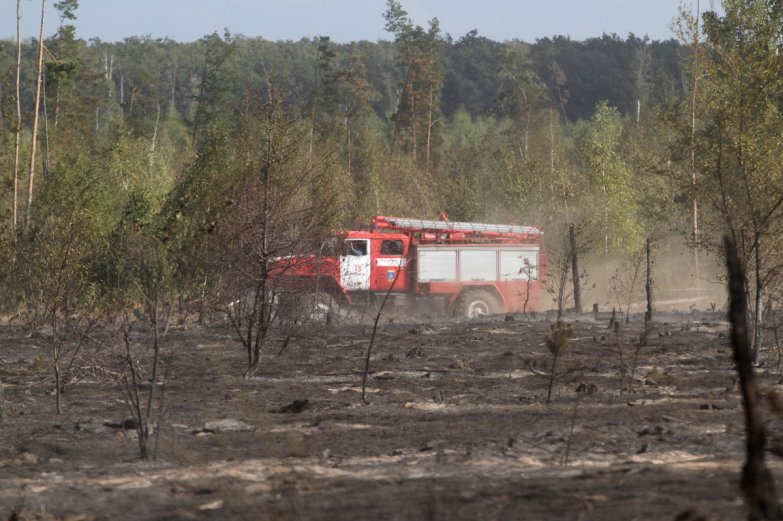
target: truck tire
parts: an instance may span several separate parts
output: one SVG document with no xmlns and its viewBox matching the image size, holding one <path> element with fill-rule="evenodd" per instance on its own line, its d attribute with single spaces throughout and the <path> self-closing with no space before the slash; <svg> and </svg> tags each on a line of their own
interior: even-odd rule
<svg viewBox="0 0 783 521">
<path fill-rule="evenodd" d="M 501 313 L 502 307 L 496 296 L 488 290 L 466 290 L 458 298 L 455 307 L 455 312 L 459 315 L 470 319 L 479 318 L 486 315 Z"/>
<path fill-rule="evenodd" d="M 303 292 L 301 293 L 291 293 L 280 295 L 278 299 L 277 317 L 281 322 L 319 324 L 330 324 L 335 316 L 339 313 L 339 308 L 337 303 L 327 292 Z"/>
<path fill-rule="evenodd" d="M 302 301 L 303 308 L 302 318 L 309 322 L 317 324 L 331 324 L 334 318 L 339 312 L 338 304 L 331 295 L 325 292 L 313 292 L 303 296 Z"/>
</svg>

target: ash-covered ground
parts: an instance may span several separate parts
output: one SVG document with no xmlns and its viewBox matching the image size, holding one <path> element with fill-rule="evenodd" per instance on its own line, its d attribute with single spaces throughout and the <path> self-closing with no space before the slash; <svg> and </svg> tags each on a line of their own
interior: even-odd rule
<svg viewBox="0 0 783 521">
<path fill-rule="evenodd" d="M 135 431 L 125 421 L 129 412 L 117 374 L 98 365 L 112 365 L 110 339 L 96 355 L 96 370 L 83 372 L 63 389 L 63 414 L 55 415 L 49 337 L 4 326 L 0 331 L 0 379 L 4 385 L 3 419 L 0 425 L 0 519 L 89 519 L 481 520 L 672 520 L 689 509 L 726 520 L 746 517 L 738 482 L 744 455 L 744 428 L 740 397 L 723 313 L 660 313 L 642 346 L 643 318 L 634 316 L 615 331 L 606 315 L 569 315 L 564 318 L 573 328 L 569 349 L 558 359 L 550 403 L 546 403 L 552 358 L 545 339 L 551 335 L 552 315 L 497 317 L 462 323 L 449 320 L 420 321 L 403 317 L 383 322 L 374 344 L 364 404 L 361 383 L 372 325 L 343 324 L 311 328 L 307 335 L 294 337 L 280 354 L 281 338 L 269 343 L 260 371 L 252 378 L 243 378 L 247 355 L 225 327 L 174 326 L 163 341 L 159 389 L 163 407 L 150 443 L 156 459 L 139 461 Z M 766 387 L 782 384 L 778 351 L 767 347 L 757 372 Z M 774 450 L 781 423 L 768 411 L 768 428 Z M 771 453 L 768 461 L 779 481 L 783 468 Z M 146 345 L 143 331 L 136 343 Z"/>
</svg>

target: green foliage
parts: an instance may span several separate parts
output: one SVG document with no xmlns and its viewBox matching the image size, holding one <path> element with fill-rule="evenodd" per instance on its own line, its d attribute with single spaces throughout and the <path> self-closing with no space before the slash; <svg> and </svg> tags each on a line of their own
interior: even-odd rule
<svg viewBox="0 0 783 521">
<path fill-rule="evenodd" d="M 235 87 L 236 73 L 232 60 L 236 53 L 236 46 L 227 30 L 222 39 L 215 33 L 204 38 L 200 41 L 203 51 L 203 71 L 196 96 L 196 106 L 193 118 L 193 143 L 199 143 L 200 133 L 210 126 L 227 122 L 231 120 L 232 111 L 236 106 L 231 103 L 231 93 Z"/>
<path fill-rule="evenodd" d="M 704 74 L 700 95 L 698 141 L 698 167 L 704 174 L 699 186 L 700 197 L 710 202 L 715 211 L 701 222 L 707 230 L 718 232 L 728 231 L 738 248 L 741 262 L 748 267 L 748 292 L 753 298 L 749 299 L 754 325 L 753 354 L 756 362 L 761 345 L 764 302 L 770 298 L 768 290 L 778 288 L 783 261 L 781 254 L 783 225 L 783 194 L 779 188 L 783 182 L 783 160 L 780 151 L 780 137 L 783 132 L 783 116 L 780 107 L 783 91 L 783 63 L 780 58 L 783 47 L 783 4 L 775 0 L 725 0 L 724 4 L 725 16 L 710 11 L 704 15 L 704 30 L 709 47 L 698 63 Z M 724 249 L 717 241 L 712 241 L 713 247 Z"/>
<path fill-rule="evenodd" d="M 487 218 L 492 212 L 492 208 L 503 195 L 505 186 L 499 182 L 497 171 L 500 166 L 495 156 L 501 146 L 496 120 L 489 116 L 479 117 L 474 120 L 463 107 L 455 112 L 449 124 L 445 126 L 443 138 L 444 159 L 441 166 L 441 170 L 445 178 L 440 188 L 440 197 L 444 202 L 442 207 L 450 218 L 457 220 L 481 220 Z"/>
<path fill-rule="evenodd" d="M 18 278 L 8 288 L 18 299 L 19 309 L 25 311 L 30 320 L 37 323 L 89 304 L 94 294 L 90 276 L 91 266 L 96 254 L 102 251 L 101 230 L 104 226 L 107 206 L 105 196 L 108 190 L 91 172 L 88 157 L 74 156 L 57 171 L 51 173 L 39 194 L 32 218 L 29 233 L 17 239 L 15 263 L 10 273 L 16 272 Z"/>
<path fill-rule="evenodd" d="M 616 35 L 604 35 L 598 38 L 590 38 L 582 42 L 576 42 L 561 36 L 539 40 L 532 48 L 531 56 L 535 72 L 544 80 L 548 87 L 554 104 L 560 108 L 564 116 L 573 121 L 589 119 L 597 105 L 604 100 L 626 114 L 635 114 L 638 100 L 650 103 L 658 103 L 665 100 L 668 89 L 653 89 L 649 82 L 652 77 L 665 84 L 680 79 L 679 57 L 676 51 L 678 44 L 675 40 L 650 43 L 631 34 L 623 41 Z"/>
<path fill-rule="evenodd" d="M 632 178 L 630 169 L 618 151 L 619 141 L 622 130 L 622 125 L 618 111 L 602 102 L 598 107 L 594 116 L 585 130 L 581 146 L 585 159 L 587 170 L 587 180 L 593 205 L 597 210 L 592 217 L 591 229 L 595 235 L 594 240 L 603 246 L 606 253 L 612 251 L 627 252 L 639 248 L 644 234 L 637 217 L 638 202 L 632 184 Z"/>
<path fill-rule="evenodd" d="M 783 119 L 779 107 L 783 83 L 783 65 L 778 54 L 782 44 L 780 29 L 783 18 L 783 5 L 759 0 L 750 2 L 725 2 L 726 16 L 720 19 L 714 13 L 705 16 L 705 30 L 712 49 L 702 65 L 705 69 L 702 142 L 703 168 L 714 188 L 708 192 L 715 195 L 723 217 L 733 231 L 765 227 L 783 215 L 779 210 L 780 193 L 768 187 L 779 186 L 783 178 L 783 162 L 780 157 L 779 137 L 783 128 Z"/>
<path fill-rule="evenodd" d="M 396 110 L 393 115 L 394 130 L 392 147 L 408 154 L 415 165 L 425 171 L 430 172 L 433 165 L 437 164 L 437 153 L 439 141 L 440 104 L 443 76 L 443 69 L 440 62 L 439 51 L 442 42 L 439 25 L 437 18 L 430 20 L 427 30 L 413 23 L 399 3 L 394 0 L 388 0 L 388 8 L 384 16 L 386 20 L 386 30 L 394 34 L 401 67 L 404 71 L 404 79 L 400 88 L 400 94 Z"/>
<path fill-rule="evenodd" d="M 529 128 L 530 120 L 533 111 L 549 104 L 545 101 L 546 87 L 532 68 L 530 57 L 530 46 L 513 40 L 505 45 L 499 59 L 499 77 L 501 81 L 498 90 L 498 99 L 500 112 L 516 121 L 520 121 L 520 127 Z"/>
<path fill-rule="evenodd" d="M 496 103 L 496 95 L 500 87 L 501 77 L 497 74 L 500 67 L 500 58 L 504 45 L 478 35 L 477 31 L 473 30 L 455 42 L 444 42 L 441 48 L 441 52 L 444 70 L 442 100 L 444 117 L 452 118 L 457 111 L 464 110 L 475 117 L 492 113 Z"/>
</svg>

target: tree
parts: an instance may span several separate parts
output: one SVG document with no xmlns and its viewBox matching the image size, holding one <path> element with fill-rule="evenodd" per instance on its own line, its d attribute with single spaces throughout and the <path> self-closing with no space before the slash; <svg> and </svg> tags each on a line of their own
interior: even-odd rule
<svg viewBox="0 0 783 521">
<path fill-rule="evenodd" d="M 505 46 L 500 59 L 500 76 L 501 82 L 498 97 L 500 109 L 505 116 L 512 118 L 522 137 L 522 142 L 519 147 L 519 153 L 523 162 L 528 160 L 531 128 L 534 112 L 544 106 L 545 87 L 531 67 L 528 47 L 520 42 L 509 42 Z"/>
<path fill-rule="evenodd" d="M 348 175 L 352 177 L 354 173 L 354 144 L 356 127 L 363 117 L 369 116 L 372 112 L 371 103 L 374 97 L 372 86 L 366 78 L 366 68 L 361 55 L 357 51 L 353 51 L 349 59 L 348 65 L 336 74 L 336 79 L 342 92 L 343 101 L 343 116 L 345 120 L 345 132 L 346 140 L 345 145 L 347 157 L 347 167 Z"/>
<path fill-rule="evenodd" d="M 79 8 L 78 0 L 62 0 L 53 4 L 60 14 L 60 25 L 55 37 L 56 41 L 50 50 L 57 53 L 57 60 L 47 67 L 47 75 L 51 77 L 56 85 L 55 94 L 54 127 L 55 131 L 58 126 L 60 109 L 61 91 L 64 82 L 70 83 L 75 75 L 79 65 L 75 57 L 75 26 L 64 22 L 76 19 L 75 11 Z"/>
<path fill-rule="evenodd" d="M 631 171 L 618 150 L 622 127 L 619 112 L 605 103 L 600 103 L 587 128 L 581 144 L 581 149 L 585 160 L 591 199 L 595 201 L 593 219 L 590 229 L 599 235 L 598 240 L 604 245 L 604 254 L 613 251 L 631 251 L 641 246 L 642 230 L 637 218 L 637 202 L 632 185 Z"/>
<path fill-rule="evenodd" d="M 228 315 L 232 331 L 246 351 L 246 377 L 253 376 L 261 366 L 263 352 L 274 324 L 279 302 L 277 290 L 270 281 L 273 260 L 295 254 L 318 252 L 325 237 L 336 227 L 344 207 L 343 198 L 346 180 L 341 178 L 333 148 L 316 146 L 310 153 L 310 122 L 285 109 L 280 95 L 273 88 L 271 102 L 264 103 L 257 99 L 249 100 L 236 131 L 217 124 L 203 134 L 202 152 L 194 165 L 173 190 L 164 208 L 165 232 L 176 253 L 177 277 L 184 291 L 214 297 L 214 304 Z"/>
<path fill-rule="evenodd" d="M 44 50 L 44 40 L 45 12 L 46 0 L 42 0 L 40 29 L 39 40 L 39 48 L 37 82 L 36 96 L 33 128 L 32 135 L 31 156 L 28 180 L 27 209 L 26 220 L 26 229 L 29 228 L 32 212 L 33 196 L 35 176 L 35 169 L 37 138 L 42 84 L 43 80 Z"/>
<path fill-rule="evenodd" d="M 329 37 L 321 36 L 316 39 L 317 47 L 314 71 L 313 88 L 310 101 L 311 139 L 311 151 L 313 147 L 313 142 L 317 139 L 324 139 L 338 128 L 340 119 L 338 115 L 340 103 L 338 81 L 334 63 L 336 54 Z"/>
<path fill-rule="evenodd" d="M 219 120 L 227 120 L 233 111 L 229 95 L 232 90 L 235 77 L 235 73 L 231 61 L 236 51 L 236 44 L 227 30 L 222 39 L 215 33 L 202 39 L 200 43 L 203 49 L 204 56 L 199 88 L 196 98 L 196 107 L 192 125 L 192 141 L 194 145 L 198 144 L 203 130 Z"/>
<path fill-rule="evenodd" d="M 690 75 L 690 90 L 689 94 L 690 110 L 690 131 L 688 173 L 690 181 L 691 217 L 691 239 L 693 243 L 694 282 L 700 285 L 699 246 L 700 235 L 699 224 L 699 203 L 697 183 L 697 111 L 699 99 L 699 82 L 703 77 L 699 68 L 703 59 L 704 49 L 701 44 L 700 15 L 700 3 L 696 0 L 696 14 L 694 15 L 688 12 L 681 6 L 680 14 L 676 21 L 676 30 L 682 42 L 690 44 L 689 61 L 684 70 Z"/>
<path fill-rule="evenodd" d="M 33 330 L 45 325 L 50 329 L 49 339 L 51 344 L 55 404 L 57 413 L 61 413 L 61 391 L 68 381 L 70 368 L 74 367 L 73 363 L 61 364 L 67 354 L 73 362 L 91 325 L 95 303 L 93 261 L 101 257 L 104 210 L 109 187 L 95 177 L 87 156 L 76 154 L 52 174 L 42 186 L 27 231 L 17 244 L 15 262 L 6 273 L 14 275 L 6 279 L 5 290 L 13 297 L 28 326 Z"/>
<path fill-rule="evenodd" d="M 385 14 L 386 30 L 394 34 L 396 47 L 405 71 L 405 77 L 396 111 L 392 117 L 394 124 L 393 148 L 398 145 L 410 154 L 413 164 L 427 172 L 431 171 L 438 124 L 440 120 L 440 103 L 443 71 L 439 61 L 438 50 L 441 44 L 439 23 L 437 18 L 430 20 L 428 30 L 413 24 L 407 13 L 396 0 L 388 0 Z"/>
<path fill-rule="evenodd" d="M 120 373 L 126 400 L 135 424 L 140 457 L 147 460 L 150 455 L 149 441 L 154 427 L 153 414 L 162 412 L 162 390 L 159 377 L 161 372 L 163 341 L 168 329 L 173 289 L 172 266 L 168 246 L 164 241 L 159 222 L 151 212 L 151 206 L 144 196 L 138 193 L 130 197 L 124 210 L 123 219 L 115 231 L 111 258 L 124 283 L 113 292 L 112 307 L 120 313 L 119 335 L 122 339 L 118 358 L 122 361 Z M 148 344 L 136 350 L 132 329 L 131 312 L 139 308 L 144 309 L 144 315 L 151 330 L 151 335 L 145 335 Z M 143 389 L 143 376 L 146 372 L 151 385 L 145 393 Z"/>
<path fill-rule="evenodd" d="M 239 299 L 241 306 L 228 306 L 232 326 L 247 352 L 247 376 L 252 376 L 260 368 L 262 351 L 275 316 L 276 289 L 271 283 L 272 260 L 290 254 L 317 251 L 339 216 L 341 208 L 336 180 L 328 174 L 334 167 L 333 152 L 326 150 L 310 154 L 305 132 L 300 124 L 285 112 L 277 96 L 273 101 L 246 114 L 239 132 L 239 158 L 238 185 L 232 196 L 231 216 L 222 232 L 224 248 L 224 285 L 227 294 Z"/>
<path fill-rule="evenodd" d="M 498 134 L 499 128 L 494 118 L 487 115 L 473 118 L 465 108 L 459 108 L 452 116 L 443 128 L 443 159 L 440 166 L 442 183 L 439 192 L 439 199 L 443 201 L 442 208 L 450 218 L 457 220 L 475 220 L 486 218 L 508 187 L 493 181 L 504 165 L 495 158 L 502 147 L 502 140 Z"/>
<path fill-rule="evenodd" d="M 701 163 L 698 167 L 704 174 L 705 189 L 700 192 L 709 195 L 717 214 L 710 224 L 729 231 L 738 248 L 741 262 L 750 267 L 753 321 L 753 359 L 757 363 L 762 337 L 764 292 L 778 280 L 783 264 L 781 255 L 783 223 L 783 194 L 776 188 L 783 184 L 783 160 L 780 155 L 779 137 L 783 131 L 783 115 L 780 104 L 783 97 L 783 63 L 780 57 L 783 50 L 783 3 L 776 0 L 726 0 L 724 4 L 725 16 L 710 11 L 704 14 L 704 31 L 709 49 L 702 63 L 704 77 L 701 97 L 703 110 L 698 140 Z"/>
</svg>

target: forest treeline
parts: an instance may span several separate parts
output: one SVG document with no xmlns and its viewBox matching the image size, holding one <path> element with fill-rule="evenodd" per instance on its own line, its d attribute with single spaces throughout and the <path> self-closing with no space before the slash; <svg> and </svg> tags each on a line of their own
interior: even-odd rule
<svg viewBox="0 0 783 521">
<path fill-rule="evenodd" d="M 78 14 L 77 0 L 56 1 L 60 29 L 41 46 L 35 38 L 0 43 L 0 66 L 0 224 L 4 307 L 18 314 L 51 321 L 75 308 L 167 303 L 231 303 L 261 280 L 269 258 L 315 250 L 332 230 L 354 226 L 378 214 L 433 218 L 443 212 L 455 220 L 538 223 L 546 230 L 554 270 L 568 224 L 575 223 L 584 255 L 616 259 L 635 258 L 646 239 L 682 234 L 693 246 L 716 249 L 723 231 L 734 233 L 752 273 L 754 305 L 759 314 L 778 284 L 781 157 L 779 143 L 783 122 L 777 108 L 783 95 L 780 55 L 783 6 L 771 0 L 724 0 L 724 14 L 675 12 L 677 39 L 660 42 L 634 36 L 605 35 L 578 42 L 560 36 L 538 40 L 495 42 L 473 31 L 458 38 L 443 34 L 436 18 L 422 24 L 410 18 L 399 1 L 389 0 L 383 16 L 389 41 L 336 44 L 326 36 L 282 42 L 217 33 L 189 43 L 135 36 L 115 43 L 81 39 L 71 22 Z M 269 317 L 267 289 L 261 289 L 244 326 L 254 328 Z M 43 56 L 39 97 L 38 56 Z"/>
<path fill-rule="evenodd" d="M 245 95 L 267 96 L 270 81 L 284 93 L 286 104 L 303 112 L 310 106 L 320 84 L 335 80 L 338 73 L 359 65 L 372 93 L 369 103 L 378 118 L 387 124 L 396 109 L 404 73 L 393 41 L 334 43 L 326 36 L 290 41 L 269 41 L 262 38 L 213 34 L 191 43 L 145 37 L 130 37 L 115 43 L 78 39 L 73 32 L 66 46 L 59 35 L 47 41 L 47 79 L 50 90 L 65 79 L 77 86 L 86 105 L 81 109 L 108 110 L 105 98 L 112 98 L 118 112 L 127 115 L 133 108 L 139 111 L 134 122 L 154 117 L 155 105 L 160 102 L 163 113 L 193 124 L 196 97 L 208 71 L 204 66 L 208 54 L 213 53 L 211 66 L 220 67 L 223 79 L 233 81 L 228 100 L 239 105 Z M 659 104 L 676 101 L 685 95 L 686 81 L 682 67 L 689 49 L 676 40 L 653 41 L 630 34 L 624 39 L 614 34 L 578 41 L 560 35 L 531 43 L 515 40 L 498 43 L 473 31 L 458 38 L 437 34 L 435 53 L 441 69 L 439 111 L 447 120 L 463 109 L 474 118 L 489 115 L 504 117 L 507 108 L 503 103 L 514 83 L 512 67 L 523 67 L 546 91 L 548 103 L 558 108 L 569 123 L 590 118 L 599 102 L 605 101 L 625 114 L 635 114 L 639 102 L 645 111 Z M 13 114 L 16 41 L 0 41 L 0 56 L 4 81 L 2 99 L 4 128 L 13 124 Z M 34 110 L 37 40 L 29 38 L 23 46 L 21 97 L 27 119 Z M 221 46 L 228 55 L 219 56 Z"/>
</svg>

